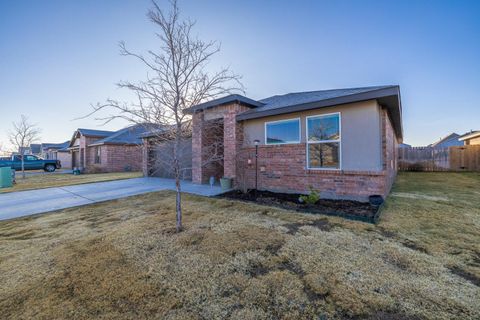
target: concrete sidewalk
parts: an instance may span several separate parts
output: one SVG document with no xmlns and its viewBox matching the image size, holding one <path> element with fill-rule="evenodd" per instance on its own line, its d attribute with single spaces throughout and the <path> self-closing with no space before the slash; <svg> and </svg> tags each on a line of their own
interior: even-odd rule
<svg viewBox="0 0 480 320">
<path fill-rule="evenodd" d="M 117 199 L 145 193 L 163 190 L 175 190 L 175 184 L 173 179 L 155 178 L 134 178 L 129 179 L 76 185 L 15 192 L 0 194 L 0 220 L 4 220 L 78 206 L 109 200 Z M 182 181 L 182 190 L 183 192 L 206 196 L 214 196 L 225 192 L 218 186 L 196 185 L 189 181 Z"/>
</svg>

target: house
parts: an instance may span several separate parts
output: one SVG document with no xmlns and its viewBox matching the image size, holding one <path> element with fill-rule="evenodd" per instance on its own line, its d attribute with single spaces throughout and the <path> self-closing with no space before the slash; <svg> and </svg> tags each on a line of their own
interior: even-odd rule
<svg viewBox="0 0 480 320">
<path fill-rule="evenodd" d="M 367 200 L 370 195 L 387 196 L 397 173 L 397 149 L 402 140 L 402 111 L 399 86 L 377 86 L 370 87 L 301 92 L 273 96 L 259 101 L 240 95 L 231 95 L 200 104 L 187 110 L 192 116 L 192 181 L 198 184 L 207 183 L 210 177 L 231 177 L 236 188 L 255 188 L 256 179 L 257 189 L 293 193 L 307 193 L 311 187 L 318 190 L 322 197 Z M 223 159 L 220 163 L 206 164 L 205 159 L 209 155 L 205 151 L 215 141 L 223 142 Z M 222 129 L 220 133 L 212 127 Z M 254 155 L 258 147 L 258 158 Z"/>
<path fill-rule="evenodd" d="M 73 168 L 79 168 L 86 172 L 110 172 L 133 171 L 140 171 L 142 168 L 142 140 L 141 135 L 150 130 L 150 126 L 138 124 L 116 131 L 109 131 L 86 129 L 77 129 L 74 133 L 69 143 L 68 148 L 70 155 Z"/>
<path fill-rule="evenodd" d="M 68 149 L 69 143 L 71 141 L 66 141 L 62 143 L 41 143 L 41 151 L 40 156 L 45 159 L 53 159 L 60 160 L 62 168 L 71 168 L 72 163 L 71 162 L 71 158 L 70 153 Z"/>
<path fill-rule="evenodd" d="M 40 147 L 40 156 L 45 159 L 57 159 L 57 154 L 56 154 L 59 149 L 63 149 L 69 146 L 69 141 L 66 141 L 62 143 L 42 143 Z"/>
<path fill-rule="evenodd" d="M 480 130 L 474 131 L 473 130 L 461 136 L 457 139 L 463 144 L 460 145 L 480 145 Z"/>
<path fill-rule="evenodd" d="M 407 148 L 411 148 L 413 147 L 409 144 L 404 143 L 400 143 L 398 146 L 398 148 L 405 148 L 409 149 Z"/>
<path fill-rule="evenodd" d="M 457 139 L 461 136 L 460 135 L 456 133 L 452 133 L 436 142 L 429 145 L 429 147 L 438 148 L 447 148 L 453 146 L 459 146 L 463 145 L 463 142 Z"/>
<path fill-rule="evenodd" d="M 20 147 L 18 152 L 12 152 L 12 155 L 22 154 L 27 155 L 27 154 L 32 155 L 36 155 L 40 156 L 41 152 L 41 144 L 30 144 L 30 146 L 26 147 Z"/>
</svg>

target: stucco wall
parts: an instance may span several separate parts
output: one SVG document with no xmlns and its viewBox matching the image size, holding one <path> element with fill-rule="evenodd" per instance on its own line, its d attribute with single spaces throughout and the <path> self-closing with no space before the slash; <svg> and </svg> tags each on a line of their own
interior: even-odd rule
<svg viewBox="0 0 480 320">
<path fill-rule="evenodd" d="M 297 118 L 301 118 L 301 142 L 305 144 L 306 136 L 306 117 L 331 113 L 340 112 L 341 116 L 341 170 L 348 170 L 375 171 L 381 171 L 383 167 L 381 116 L 380 107 L 375 99 L 368 101 L 312 110 L 262 118 L 249 120 L 244 121 L 244 146 L 251 145 L 257 138 L 261 144 L 265 144 L 265 122 L 287 119 Z"/>
<path fill-rule="evenodd" d="M 480 137 L 476 137 L 468 140 L 465 140 L 465 145 L 480 145 Z"/>
</svg>

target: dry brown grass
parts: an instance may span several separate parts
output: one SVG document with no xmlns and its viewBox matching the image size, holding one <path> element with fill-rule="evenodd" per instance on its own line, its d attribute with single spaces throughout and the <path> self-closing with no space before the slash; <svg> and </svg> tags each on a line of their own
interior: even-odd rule
<svg viewBox="0 0 480 320">
<path fill-rule="evenodd" d="M 80 184 L 116 180 L 141 177 L 143 173 L 137 172 L 118 172 L 116 173 L 83 174 L 81 175 L 48 173 L 28 176 L 23 180 L 18 173 L 16 179 L 17 183 L 11 188 L 0 188 L 0 193 L 37 189 Z"/>
<path fill-rule="evenodd" d="M 305 319 L 358 318 L 383 319 L 478 319 L 480 315 L 479 264 L 479 224 L 480 206 L 473 196 L 480 185 L 480 176 L 472 174 L 445 174 L 441 176 L 417 173 L 400 175 L 395 191 L 427 196 L 417 200 L 403 197 L 392 197 L 378 226 L 331 217 L 316 216 L 238 202 L 185 195 L 185 232 L 174 234 L 174 198 L 171 192 L 155 193 L 0 223 L 0 307 L 3 317 L 11 319 L 29 318 L 182 319 Z M 451 201 L 432 201 L 428 196 L 457 199 L 459 203 Z"/>
</svg>

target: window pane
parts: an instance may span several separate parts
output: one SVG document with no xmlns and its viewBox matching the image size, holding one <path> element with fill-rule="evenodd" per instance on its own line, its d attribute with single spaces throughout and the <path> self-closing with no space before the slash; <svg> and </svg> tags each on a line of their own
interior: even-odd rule
<svg viewBox="0 0 480 320">
<path fill-rule="evenodd" d="M 334 142 L 332 143 L 324 143 L 308 144 L 308 154 L 309 168 L 339 168 L 339 142 Z"/>
<path fill-rule="evenodd" d="M 299 119 L 289 120 L 280 122 L 270 123 L 266 123 L 266 144 L 291 143 L 296 143 L 300 141 L 299 132 Z"/>
<path fill-rule="evenodd" d="M 340 139 L 339 122 L 339 114 L 333 115 L 321 116 L 307 119 L 308 123 L 308 140 L 311 141 L 334 140 Z"/>
</svg>

